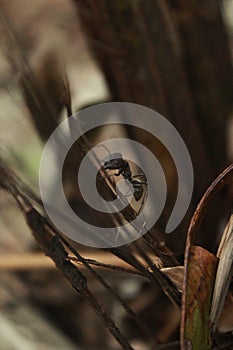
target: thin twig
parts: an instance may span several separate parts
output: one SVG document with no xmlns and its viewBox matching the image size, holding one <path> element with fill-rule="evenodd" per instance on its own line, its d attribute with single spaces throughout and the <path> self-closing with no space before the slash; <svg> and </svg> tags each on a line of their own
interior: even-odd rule
<svg viewBox="0 0 233 350">
<path fill-rule="evenodd" d="M 149 266 L 153 272 L 154 280 L 159 283 L 162 289 L 174 305 L 181 307 L 181 294 L 178 290 L 176 286 L 174 284 L 161 270 L 157 268 L 151 260 L 150 258 L 144 251 L 136 242 L 135 245 L 136 249 L 140 255 Z"/>
<path fill-rule="evenodd" d="M 81 272 L 68 258 L 68 254 L 60 241 L 59 235 L 52 235 L 49 231 L 46 219 L 39 214 L 28 202 L 26 206 L 22 209 L 27 222 L 32 231 L 34 237 L 40 245 L 46 255 L 50 256 L 55 263 L 57 267 L 69 281 L 73 287 L 85 300 L 94 310 L 99 317 L 101 317 L 105 325 L 120 344 L 124 350 L 133 350 L 125 337 L 121 332 L 103 306 L 96 299 L 88 288 L 85 276 Z M 19 205 L 23 205 L 17 200 Z"/>
<path fill-rule="evenodd" d="M 128 249 L 126 253 L 125 247 L 119 248 L 114 248 L 110 250 L 114 254 L 141 272 L 146 278 L 150 280 L 151 283 L 155 284 L 159 283 L 165 293 L 169 298 L 172 302 L 180 307 L 181 305 L 181 294 L 167 276 L 166 276 L 158 269 L 154 265 L 142 250 L 140 248 L 140 254 L 152 269 L 152 272 L 147 269 Z"/>
</svg>

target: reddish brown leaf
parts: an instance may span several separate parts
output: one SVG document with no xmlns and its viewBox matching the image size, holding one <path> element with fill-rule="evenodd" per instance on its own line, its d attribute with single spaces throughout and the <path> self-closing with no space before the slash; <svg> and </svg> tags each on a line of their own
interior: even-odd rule
<svg viewBox="0 0 233 350">
<path fill-rule="evenodd" d="M 191 246 L 190 251 L 188 264 L 185 278 L 186 282 L 185 293 L 184 319 L 182 337 L 183 342 L 189 340 L 192 344 L 192 350 L 206 350 L 211 348 L 211 342 L 209 320 L 209 316 L 212 298 L 213 288 L 217 261 L 217 257 L 203 248 L 198 246 Z"/>
</svg>

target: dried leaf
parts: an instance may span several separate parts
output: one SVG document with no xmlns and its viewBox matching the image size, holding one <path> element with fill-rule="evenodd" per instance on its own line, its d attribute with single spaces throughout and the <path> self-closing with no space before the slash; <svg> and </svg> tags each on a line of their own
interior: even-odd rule
<svg viewBox="0 0 233 350">
<path fill-rule="evenodd" d="M 180 331 L 181 335 L 181 349 L 186 350 L 186 341 L 190 341 L 193 350 L 210 349 L 211 343 L 212 324 L 210 321 L 210 312 L 215 276 L 217 261 L 217 257 L 202 248 L 195 246 L 196 235 L 208 207 L 216 194 L 225 186 L 232 183 L 233 173 L 233 164 L 231 164 L 214 180 L 204 194 L 196 209 L 189 226 L 185 252 L 185 267 L 183 287 L 181 323 Z"/>
<path fill-rule="evenodd" d="M 185 291 L 184 319 L 183 340 L 189 340 L 192 344 L 192 350 L 206 350 L 211 348 L 211 337 L 210 335 L 211 331 L 209 323 L 209 318 L 212 296 L 216 265 L 217 263 L 217 259 L 214 254 L 211 253 L 201 247 L 195 246 L 191 246 L 188 264 L 185 279 L 186 284 Z"/>
<path fill-rule="evenodd" d="M 171 279 L 171 280 L 176 286 L 181 293 L 182 291 L 183 280 L 184 274 L 184 266 L 177 266 L 173 267 L 167 268 L 162 268 L 161 271 Z"/>
</svg>

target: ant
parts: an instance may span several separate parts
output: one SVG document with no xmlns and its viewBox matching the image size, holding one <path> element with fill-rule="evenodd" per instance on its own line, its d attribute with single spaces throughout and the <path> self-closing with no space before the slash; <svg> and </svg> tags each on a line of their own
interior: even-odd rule
<svg viewBox="0 0 233 350">
<path fill-rule="evenodd" d="M 147 183 L 143 182 L 136 178 L 136 177 L 141 176 L 145 177 L 142 174 L 138 175 L 132 176 L 132 172 L 129 164 L 126 160 L 122 158 L 122 154 L 120 153 L 114 153 L 110 155 L 112 156 L 107 156 L 103 161 L 105 170 L 119 170 L 118 173 L 114 174 L 116 176 L 123 175 L 124 179 L 130 181 L 134 189 L 134 194 L 133 194 L 136 201 L 138 201 L 142 198 L 144 191 L 143 185 L 147 185 Z"/>
</svg>

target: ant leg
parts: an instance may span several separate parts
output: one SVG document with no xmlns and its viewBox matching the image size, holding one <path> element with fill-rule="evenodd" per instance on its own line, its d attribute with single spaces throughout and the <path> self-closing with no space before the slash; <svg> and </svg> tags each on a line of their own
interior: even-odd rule
<svg viewBox="0 0 233 350">
<path fill-rule="evenodd" d="M 133 175 L 132 178 L 137 178 L 140 177 L 145 178 L 147 177 L 143 174 L 135 174 L 137 175 Z"/>
<path fill-rule="evenodd" d="M 147 186 L 149 184 L 146 182 L 141 182 L 135 183 L 134 181 L 134 184 L 137 188 L 137 185 L 143 185 Z"/>
<path fill-rule="evenodd" d="M 132 182 L 137 188 L 137 184 L 139 188 L 140 185 L 148 185 L 148 183 L 147 182 L 143 182 L 139 180 L 137 182 L 137 179 L 133 179 L 135 180 L 132 180 Z"/>
</svg>

